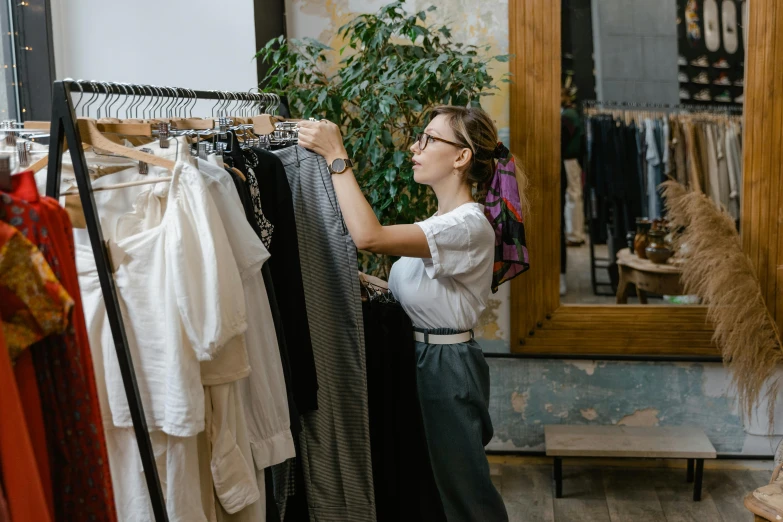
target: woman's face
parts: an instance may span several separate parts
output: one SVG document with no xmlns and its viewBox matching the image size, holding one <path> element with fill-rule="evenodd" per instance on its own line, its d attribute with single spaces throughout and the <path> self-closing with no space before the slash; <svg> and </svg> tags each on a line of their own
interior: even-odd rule
<svg viewBox="0 0 783 522">
<path fill-rule="evenodd" d="M 413 162 L 414 180 L 418 183 L 432 186 L 453 175 L 455 169 L 466 163 L 462 160 L 469 150 L 436 140 L 430 140 L 423 152 L 418 142 L 414 142 L 410 149 L 413 153 L 412 162 Z M 424 133 L 436 138 L 440 138 L 452 142 L 458 142 L 446 115 L 438 115 L 427 126 Z"/>
</svg>

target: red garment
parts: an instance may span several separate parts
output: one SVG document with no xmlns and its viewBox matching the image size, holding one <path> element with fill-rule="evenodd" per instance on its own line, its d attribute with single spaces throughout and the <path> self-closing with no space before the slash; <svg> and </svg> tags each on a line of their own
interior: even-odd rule
<svg viewBox="0 0 783 522">
<path fill-rule="evenodd" d="M 0 467 L 11 521 L 40 521 L 47 522 L 51 520 L 28 432 L 2 329 L 0 327 Z"/>
<path fill-rule="evenodd" d="M 33 353 L 50 448 L 50 460 L 54 487 L 55 515 L 56 520 L 116 521 L 116 514 L 101 414 L 95 382 L 91 355 L 84 318 L 76 269 L 72 231 L 67 215 L 53 199 L 40 197 L 31 170 L 12 177 L 13 189 L 11 193 L 0 193 L 0 218 L 19 229 L 28 239 L 38 246 L 57 277 L 75 301 L 70 328 L 64 335 L 50 337 L 33 346 Z"/>
<path fill-rule="evenodd" d="M 40 478 L 49 513 L 54 513 L 54 501 L 51 477 L 51 466 L 49 460 L 49 451 L 39 389 L 31 350 L 25 350 L 16 361 L 14 368 L 14 373 L 24 415 L 37 464 Z"/>
<path fill-rule="evenodd" d="M 9 513 L 4 491 L 3 492 L 2 487 L 0 484 L 0 522 L 12 522 L 10 518 L 10 514 Z"/>
</svg>

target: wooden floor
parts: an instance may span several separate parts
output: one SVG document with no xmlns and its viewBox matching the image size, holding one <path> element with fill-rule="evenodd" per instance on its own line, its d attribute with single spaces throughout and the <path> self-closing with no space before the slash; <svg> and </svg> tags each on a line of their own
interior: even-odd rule
<svg viewBox="0 0 783 522">
<path fill-rule="evenodd" d="M 639 468 L 633 469 L 569 466 L 566 459 L 563 469 L 563 499 L 553 499 L 551 467 L 538 465 L 502 464 L 492 465 L 492 479 L 505 501 L 511 522 L 753 522 L 753 517 L 743 506 L 743 498 L 749 492 L 767 483 L 771 475 L 771 471 L 756 471 L 733 469 L 705 469 L 702 502 L 692 502 L 692 485 L 686 482 L 684 469 Z"/>
</svg>

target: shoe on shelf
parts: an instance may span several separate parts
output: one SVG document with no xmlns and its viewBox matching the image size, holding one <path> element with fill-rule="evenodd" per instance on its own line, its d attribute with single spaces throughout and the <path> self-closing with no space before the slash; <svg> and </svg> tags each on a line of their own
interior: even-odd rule
<svg viewBox="0 0 783 522">
<path fill-rule="evenodd" d="M 729 91 L 725 89 L 725 91 L 715 97 L 714 99 L 716 102 L 725 103 L 731 103 L 732 101 L 732 97 Z"/>
<path fill-rule="evenodd" d="M 697 76 L 691 79 L 692 83 L 706 85 L 710 83 L 709 78 L 706 72 L 707 71 L 703 71 L 697 75 Z"/>
<path fill-rule="evenodd" d="M 724 71 L 720 76 L 713 81 L 713 84 L 718 85 L 725 86 L 729 86 L 731 85 L 731 81 L 728 76 Z"/>
<path fill-rule="evenodd" d="M 744 104 L 744 94 L 741 94 L 741 95 L 734 99 L 734 102 L 738 104 Z"/>
<path fill-rule="evenodd" d="M 680 93 L 679 96 L 680 100 L 690 100 L 691 96 L 689 92 L 685 89 L 680 89 Z"/>
<path fill-rule="evenodd" d="M 680 55 L 678 58 L 678 65 L 681 66 L 686 66 L 688 65 L 688 61 L 687 60 L 684 56 Z"/>
<path fill-rule="evenodd" d="M 694 100 L 699 101 L 712 101 L 712 98 L 710 94 L 709 89 L 703 89 L 694 96 Z"/>
<path fill-rule="evenodd" d="M 730 64 L 728 62 L 725 58 L 722 58 L 713 64 L 713 68 L 720 69 L 728 69 L 730 68 Z"/>
<path fill-rule="evenodd" d="M 689 79 L 687 73 L 683 71 L 680 71 L 678 75 L 678 81 L 681 83 L 688 83 Z"/>
<path fill-rule="evenodd" d="M 706 55 L 703 55 L 698 58 L 692 61 L 691 60 L 691 65 L 696 67 L 707 68 L 709 67 L 709 62 Z"/>
<path fill-rule="evenodd" d="M 744 87 L 744 79 L 742 78 L 740 78 L 735 81 L 734 81 L 733 85 L 739 87 Z"/>
<path fill-rule="evenodd" d="M 567 239 L 566 243 L 567 247 L 580 247 L 585 244 L 585 241 L 580 239 L 581 240 L 571 239 Z"/>
<path fill-rule="evenodd" d="M 567 293 L 566 274 L 561 273 L 560 278 L 559 293 L 561 297 L 566 295 Z"/>
</svg>

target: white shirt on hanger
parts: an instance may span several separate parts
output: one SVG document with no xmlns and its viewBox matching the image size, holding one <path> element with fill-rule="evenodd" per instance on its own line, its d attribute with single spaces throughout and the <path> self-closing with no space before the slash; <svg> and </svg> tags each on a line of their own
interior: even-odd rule
<svg viewBox="0 0 783 522">
<path fill-rule="evenodd" d="M 149 427 L 182 437 L 195 435 L 204 429 L 204 402 L 199 361 L 211 361 L 231 339 L 247 329 L 241 279 L 223 224 L 198 169 L 180 162 L 175 167 L 172 182 L 153 185 L 137 197 L 133 213 L 124 215 L 117 220 L 116 231 L 108 234 L 111 254 L 127 334 Z M 113 346 L 109 345 L 104 357 L 109 401 L 114 425 L 120 427 L 133 427 Z"/>
</svg>

